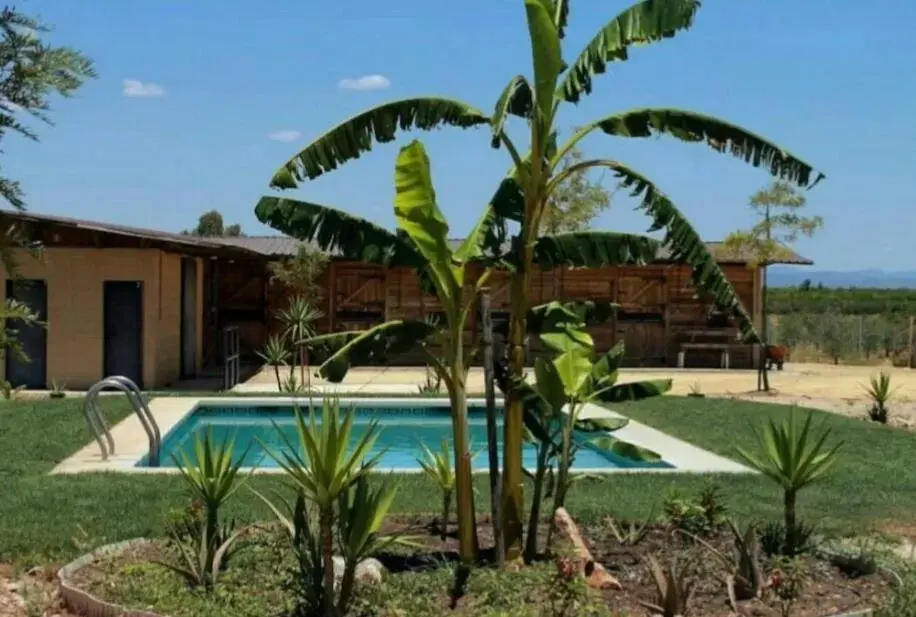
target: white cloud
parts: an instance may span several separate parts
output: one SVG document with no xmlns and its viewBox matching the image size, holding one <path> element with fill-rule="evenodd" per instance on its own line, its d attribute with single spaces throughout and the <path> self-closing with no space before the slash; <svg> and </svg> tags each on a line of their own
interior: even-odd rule
<svg viewBox="0 0 916 617">
<path fill-rule="evenodd" d="M 127 97 L 136 98 L 157 98 L 165 96 L 165 89 L 158 84 L 150 82 L 144 82 L 134 79 L 123 79 L 123 85 L 122 94 Z"/>
<path fill-rule="evenodd" d="M 297 140 L 301 137 L 301 133 L 296 130 L 277 130 L 267 134 L 269 139 L 280 142 L 292 142 Z"/>
<path fill-rule="evenodd" d="M 375 90 L 388 88 L 391 83 L 385 76 L 378 74 L 374 74 L 353 78 L 347 78 L 343 79 L 338 82 L 338 87 L 342 89 L 357 90 Z"/>
</svg>

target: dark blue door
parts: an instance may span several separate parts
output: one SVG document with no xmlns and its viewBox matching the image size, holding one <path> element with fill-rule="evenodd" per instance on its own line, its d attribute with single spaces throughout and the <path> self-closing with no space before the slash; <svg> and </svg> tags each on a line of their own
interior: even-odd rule
<svg viewBox="0 0 916 617">
<path fill-rule="evenodd" d="M 131 379 L 142 389 L 143 358 L 142 335 L 143 331 L 142 298 L 142 283 L 135 281 L 106 281 L 103 288 L 104 300 L 103 318 L 104 326 L 104 358 L 103 363 L 104 376 L 122 375 Z"/>
<path fill-rule="evenodd" d="M 16 336 L 28 361 L 16 357 L 11 353 L 6 353 L 6 379 L 14 386 L 23 386 L 34 389 L 42 389 L 47 387 L 47 331 L 44 327 L 35 325 L 27 326 L 12 320 L 7 327 L 17 330 Z M 35 312 L 41 322 L 47 322 L 47 289 L 46 282 L 42 280 L 21 280 L 19 281 L 7 281 L 6 290 L 7 298 L 21 302 Z"/>
</svg>

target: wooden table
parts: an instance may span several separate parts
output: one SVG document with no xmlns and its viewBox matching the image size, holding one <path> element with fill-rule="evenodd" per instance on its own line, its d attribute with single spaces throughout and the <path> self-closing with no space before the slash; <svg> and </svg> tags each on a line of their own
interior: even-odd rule
<svg viewBox="0 0 916 617">
<path fill-rule="evenodd" d="M 696 342 L 697 337 L 720 338 L 720 339 L 737 338 L 737 330 L 733 328 L 707 328 L 684 331 L 690 340 L 681 344 L 678 354 L 678 368 L 684 368 L 686 352 L 690 350 L 720 350 L 720 367 L 727 370 L 730 365 L 730 352 L 732 348 L 743 346 L 739 343 L 720 341 Z"/>
</svg>

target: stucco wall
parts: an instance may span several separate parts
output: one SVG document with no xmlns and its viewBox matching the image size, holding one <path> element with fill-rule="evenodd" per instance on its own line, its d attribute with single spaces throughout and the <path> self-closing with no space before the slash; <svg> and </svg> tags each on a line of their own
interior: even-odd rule
<svg viewBox="0 0 916 617">
<path fill-rule="evenodd" d="M 47 286 L 48 299 L 47 370 L 48 380 L 63 382 L 71 389 L 86 389 L 102 377 L 103 367 L 103 281 L 141 281 L 143 290 L 143 379 L 145 388 L 161 387 L 177 380 L 180 368 L 180 299 L 181 261 L 179 256 L 154 249 L 87 249 L 48 248 L 41 263 L 24 254 L 18 255 L 21 277 L 29 279 L 45 279 Z M 0 293 L 4 295 L 6 274 L 4 273 Z M 198 263 L 198 276 L 202 279 L 202 271 Z"/>
</svg>

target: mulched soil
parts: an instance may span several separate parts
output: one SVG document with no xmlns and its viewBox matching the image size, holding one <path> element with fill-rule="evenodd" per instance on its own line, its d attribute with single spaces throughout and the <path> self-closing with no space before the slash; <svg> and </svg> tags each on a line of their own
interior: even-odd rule
<svg viewBox="0 0 916 617">
<path fill-rule="evenodd" d="M 688 566 L 696 587 L 691 606 L 691 614 L 698 617 L 722 617 L 733 615 L 722 578 L 724 572 L 721 562 L 711 556 L 708 550 L 674 535 L 662 526 L 653 527 L 644 540 L 634 547 L 623 547 L 607 526 L 588 526 L 580 529 L 595 559 L 620 580 L 624 590 L 600 592 L 610 607 L 622 614 L 644 617 L 648 611 L 639 601 L 655 601 L 656 589 L 648 567 L 648 556 L 653 556 L 663 564 L 673 558 Z M 851 578 L 826 561 L 807 556 L 805 560 L 809 575 L 802 595 L 793 609 L 792 617 L 819 617 L 872 607 L 892 588 L 886 575 L 878 574 Z M 395 517 L 386 522 L 384 532 L 409 535 L 426 547 L 416 553 L 383 555 L 380 560 L 394 573 L 438 567 L 446 560 L 457 559 L 456 525 L 450 525 L 445 539 L 440 538 L 437 520 L 428 516 Z M 756 617 L 776 617 L 780 614 L 775 598 L 739 602 L 739 614 Z M 78 577 L 85 588 L 99 586 L 100 580 L 111 567 L 110 563 L 84 568 Z M 115 559 L 120 565 L 147 561 L 155 555 L 156 548 L 129 551 Z M 478 520 L 484 559 L 491 555 L 492 535 L 487 516 Z M 731 544 L 731 531 L 723 530 L 704 537 L 707 542 L 727 553 Z M 458 603 L 474 603 L 473 598 L 464 598 Z M 541 536 L 543 542 L 548 530 L 544 525 Z"/>
</svg>

